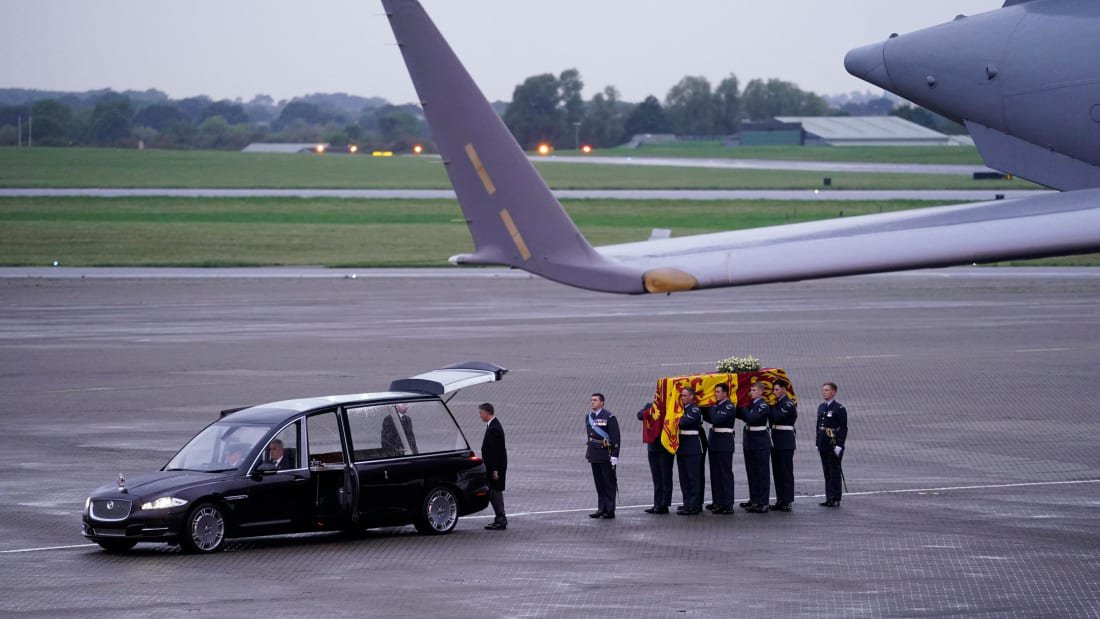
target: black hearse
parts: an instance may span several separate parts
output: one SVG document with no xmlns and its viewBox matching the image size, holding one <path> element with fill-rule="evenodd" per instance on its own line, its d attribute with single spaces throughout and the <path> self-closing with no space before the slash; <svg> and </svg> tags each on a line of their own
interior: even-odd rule
<svg viewBox="0 0 1100 619">
<path fill-rule="evenodd" d="M 178 543 L 186 552 L 209 553 L 220 550 L 228 538 L 332 530 L 360 531 L 369 528 L 412 524 L 423 534 L 447 534 L 455 528 L 459 517 L 482 510 L 489 504 L 486 469 L 469 445 L 442 397 L 467 386 L 500 380 L 508 370 L 488 363 L 468 361 L 392 383 L 386 392 L 306 398 L 225 411 L 222 417 L 202 430 L 158 472 L 119 480 L 96 490 L 87 500 L 83 516 L 83 535 L 109 551 L 126 551 L 139 542 Z"/>
</svg>

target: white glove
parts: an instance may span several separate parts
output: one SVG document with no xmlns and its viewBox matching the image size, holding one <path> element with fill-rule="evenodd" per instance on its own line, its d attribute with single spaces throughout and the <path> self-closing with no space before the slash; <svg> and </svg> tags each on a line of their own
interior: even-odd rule
<svg viewBox="0 0 1100 619">
<path fill-rule="evenodd" d="M 613 456 L 609 458 L 612 465 L 613 466 L 617 466 L 618 461 L 618 457 Z"/>
<path fill-rule="evenodd" d="M 843 450 L 844 449 L 840 446 L 836 446 L 835 445 L 834 450 L 835 455 L 839 458 L 840 457 Z"/>
</svg>

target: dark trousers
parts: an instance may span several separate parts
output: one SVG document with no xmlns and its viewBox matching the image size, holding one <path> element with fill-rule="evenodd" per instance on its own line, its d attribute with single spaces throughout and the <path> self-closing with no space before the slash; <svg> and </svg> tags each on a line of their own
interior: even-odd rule
<svg viewBox="0 0 1100 619">
<path fill-rule="evenodd" d="M 594 482 L 598 498 L 598 512 L 613 514 L 615 512 L 616 504 L 615 498 L 616 492 L 616 485 L 615 472 L 610 462 L 602 462 L 598 463 L 591 463 Z"/>
<path fill-rule="evenodd" d="M 842 477 L 841 462 L 832 449 L 831 447 L 826 450 L 819 450 L 819 454 L 821 459 L 825 482 L 826 496 L 826 500 L 840 502 L 842 495 Z"/>
<path fill-rule="evenodd" d="M 670 507 L 672 499 L 673 472 L 674 455 L 670 453 L 658 442 L 655 447 L 651 445 L 648 449 L 648 459 L 653 481 L 654 492 L 653 507 Z"/>
<path fill-rule="evenodd" d="M 711 448 L 708 454 L 710 468 L 712 502 L 717 505 L 732 506 L 735 501 L 734 495 L 733 452 L 717 452 Z"/>
<path fill-rule="evenodd" d="M 503 498 L 503 491 L 499 490 L 491 489 L 489 495 L 490 503 L 494 511 L 495 516 L 494 521 L 496 523 L 507 525 L 507 518 L 505 512 Z"/>
<path fill-rule="evenodd" d="M 703 484 L 700 473 L 702 469 L 703 459 L 701 455 L 678 455 L 676 457 L 684 509 L 701 510 L 703 501 Z"/>
<path fill-rule="evenodd" d="M 750 502 L 756 505 L 764 506 L 769 504 L 770 484 L 770 473 L 769 469 L 770 449 L 760 449 L 756 450 L 745 450 L 744 455 L 749 488 Z"/>
<path fill-rule="evenodd" d="M 794 483 L 793 464 L 794 450 L 787 450 L 773 449 L 771 455 L 771 461 L 777 498 L 777 504 L 791 504 L 794 500 Z"/>
</svg>

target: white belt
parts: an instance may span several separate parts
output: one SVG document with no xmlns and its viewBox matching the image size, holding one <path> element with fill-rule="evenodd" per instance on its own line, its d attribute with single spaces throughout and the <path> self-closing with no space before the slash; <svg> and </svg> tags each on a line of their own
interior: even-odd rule
<svg viewBox="0 0 1100 619">
<path fill-rule="evenodd" d="M 713 432 L 718 433 L 734 433 L 734 429 L 726 427 L 712 427 Z"/>
<path fill-rule="evenodd" d="M 768 426 L 746 426 L 747 431 L 766 431 L 768 430 Z"/>
<path fill-rule="evenodd" d="M 795 429 L 793 425 L 777 425 L 773 426 L 774 431 L 775 430 L 781 430 L 794 431 Z"/>
<path fill-rule="evenodd" d="M 679 435 L 686 436 L 696 436 L 700 433 L 696 430 L 681 430 Z"/>
</svg>

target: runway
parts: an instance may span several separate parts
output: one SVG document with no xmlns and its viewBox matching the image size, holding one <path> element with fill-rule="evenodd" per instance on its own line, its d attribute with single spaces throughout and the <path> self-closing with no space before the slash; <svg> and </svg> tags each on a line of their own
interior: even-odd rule
<svg viewBox="0 0 1100 619">
<path fill-rule="evenodd" d="M 531 157 L 532 161 L 600 165 L 611 165 L 677 167 L 740 170 L 776 170 L 830 172 L 912 174 L 934 174 L 971 176 L 976 172 L 992 172 L 993 170 L 983 165 L 921 164 L 845 162 L 768 160 L 756 159 L 719 159 L 640 157 L 608 157 L 556 156 L 548 157 Z"/>
<path fill-rule="evenodd" d="M 565 200 L 687 200 L 710 201 L 760 200 L 795 201 L 875 201 L 908 200 L 970 202 L 1030 197 L 1053 192 L 1037 190 L 852 190 L 802 190 L 554 190 L 555 197 Z M 0 189 L 0 198 L 57 197 L 120 198 L 151 197 L 208 198 L 308 198 L 377 199 L 455 200 L 454 190 L 399 190 L 283 189 L 189 189 L 169 188 L 135 189 L 70 188 L 63 189 Z"/>
<path fill-rule="evenodd" d="M 443 269 L 370 271 L 341 269 L 112 270 L 0 269 L 0 391 L 5 428 L 0 437 L 7 470 L 0 478 L 0 614 L 110 617 L 198 614 L 417 616 L 442 612 L 455 617 L 663 616 L 1100 616 L 1100 455 L 1100 426 L 1090 392 L 1100 355 L 1100 269 L 950 269 L 649 297 L 617 297 L 570 289 L 513 271 Z M 184 442 L 225 408 L 298 396 L 381 390 L 393 379 L 466 359 L 485 359 L 512 369 L 503 382 L 464 390 L 449 405 L 476 449 L 484 431 L 474 412 L 478 402 L 493 401 L 507 433 L 510 468 L 506 501 L 512 520 L 506 532 L 484 532 L 485 514 L 463 519 L 450 537 L 422 538 L 410 528 L 375 531 L 361 539 L 319 535 L 235 542 L 223 554 L 193 558 L 164 547 L 140 546 L 126 556 L 106 555 L 79 537 L 79 513 L 89 491 L 117 477 L 159 468 Z M 651 483 L 635 411 L 650 397 L 657 377 L 708 371 L 716 359 L 748 353 L 788 370 L 801 397 L 794 514 L 679 517 L 646 515 Z M 583 417 L 590 392 L 603 391 L 624 428 L 618 519 L 598 522 L 584 517 L 596 500 L 583 454 Z M 835 380 L 851 415 L 846 472 L 851 491 L 837 511 L 816 506 L 823 487 L 812 431 L 819 384 Z M 741 453 L 734 458 L 737 500 L 747 496 Z"/>
</svg>

